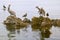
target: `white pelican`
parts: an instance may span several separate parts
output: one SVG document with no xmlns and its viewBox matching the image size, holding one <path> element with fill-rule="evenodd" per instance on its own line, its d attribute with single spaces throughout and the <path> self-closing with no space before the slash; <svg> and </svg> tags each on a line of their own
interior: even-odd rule
<svg viewBox="0 0 60 40">
<path fill-rule="evenodd" d="M 16 16 L 14 11 L 10 10 L 10 5 L 11 7 L 10 3 L 8 7 L 8 13 L 9 11 L 10 15 L 12 15 Z"/>
</svg>

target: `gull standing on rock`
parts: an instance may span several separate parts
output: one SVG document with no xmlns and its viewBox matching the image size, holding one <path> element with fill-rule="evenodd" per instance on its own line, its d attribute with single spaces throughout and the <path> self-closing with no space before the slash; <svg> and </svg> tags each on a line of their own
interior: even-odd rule
<svg viewBox="0 0 60 40">
<path fill-rule="evenodd" d="M 28 16 L 27 15 L 27 13 L 22 16 L 24 17 Z"/>
</svg>

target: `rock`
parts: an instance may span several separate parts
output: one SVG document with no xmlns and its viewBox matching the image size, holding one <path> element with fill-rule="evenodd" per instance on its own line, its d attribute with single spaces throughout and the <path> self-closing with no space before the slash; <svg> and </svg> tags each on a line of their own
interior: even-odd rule
<svg viewBox="0 0 60 40">
<path fill-rule="evenodd" d="M 40 31 L 43 31 L 50 30 L 52 26 L 51 24 L 46 22 L 42 22 L 41 26 L 40 27 Z"/>
<path fill-rule="evenodd" d="M 16 17 L 17 16 L 10 16 L 12 15 L 8 16 L 7 18 L 4 22 L 4 24 L 8 27 L 12 27 L 18 29 L 22 28 L 20 27 L 25 27 L 29 24 L 28 23 L 24 23 L 21 19 Z"/>
<path fill-rule="evenodd" d="M 16 24 L 21 22 L 22 20 L 21 19 L 14 16 L 8 16 L 6 20 L 5 19 L 4 24 L 10 24 L 8 23 L 12 24 Z"/>
<path fill-rule="evenodd" d="M 44 18 L 43 22 L 42 22 L 40 27 L 41 31 L 50 30 L 50 29 L 52 26 L 51 22 L 52 24 L 51 19 L 47 18 Z"/>
<path fill-rule="evenodd" d="M 50 29 L 52 27 L 51 20 L 50 18 L 39 16 L 41 17 L 33 17 L 32 20 L 32 28 L 41 29 L 41 31 L 43 31 L 47 29 Z"/>
<path fill-rule="evenodd" d="M 39 30 L 45 32 L 43 31 L 49 30 L 50 30 L 50 29 L 52 26 L 51 22 L 52 24 L 52 22 L 50 18 L 39 16 L 41 17 L 36 17 L 32 18 L 32 28 L 39 29 Z"/>
<path fill-rule="evenodd" d="M 57 26 L 59 26 L 60 28 L 60 19 L 53 19 L 52 21 L 52 25 Z"/>
<path fill-rule="evenodd" d="M 33 17 L 32 20 L 32 24 L 31 22 L 32 28 L 36 29 L 40 29 L 39 28 L 41 24 L 41 22 L 39 18 L 37 17 Z"/>
<path fill-rule="evenodd" d="M 28 18 L 24 18 L 23 21 L 25 23 L 31 23 L 31 22 Z"/>
</svg>

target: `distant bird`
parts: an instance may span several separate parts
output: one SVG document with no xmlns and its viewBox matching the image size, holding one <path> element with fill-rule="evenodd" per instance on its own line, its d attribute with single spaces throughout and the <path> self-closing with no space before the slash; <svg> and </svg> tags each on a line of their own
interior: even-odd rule
<svg viewBox="0 0 60 40">
<path fill-rule="evenodd" d="M 8 11 L 10 14 L 11 15 L 17 16 L 15 15 L 16 13 L 14 11 L 10 10 L 10 6 L 11 6 L 9 3 L 8 7 Z"/>
<path fill-rule="evenodd" d="M 22 16 L 24 17 L 28 16 L 27 15 L 27 13 Z"/>
<path fill-rule="evenodd" d="M 37 5 L 36 7 L 38 10 L 39 14 L 41 14 L 45 16 L 45 10 L 43 8 L 39 8 Z"/>
<path fill-rule="evenodd" d="M 6 8 L 6 7 L 7 6 L 3 5 L 3 9 L 5 12 Z"/>
<path fill-rule="evenodd" d="M 49 15 L 47 12 L 46 16 L 48 17 Z"/>
</svg>

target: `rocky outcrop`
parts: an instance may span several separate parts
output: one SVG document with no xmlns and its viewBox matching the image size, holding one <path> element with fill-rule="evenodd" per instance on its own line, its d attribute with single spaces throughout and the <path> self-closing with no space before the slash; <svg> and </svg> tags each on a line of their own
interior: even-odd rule
<svg viewBox="0 0 60 40">
<path fill-rule="evenodd" d="M 26 18 L 24 18 L 23 21 L 25 23 L 31 23 L 30 19 Z"/>
<path fill-rule="evenodd" d="M 52 19 L 52 25 L 60 27 L 60 19 Z"/>
<path fill-rule="evenodd" d="M 21 19 L 16 17 L 17 16 L 10 16 L 12 15 L 8 16 L 7 18 L 4 22 L 4 24 L 8 27 L 12 27 L 18 29 L 24 27 L 25 27 L 29 24 L 28 23 L 24 23 Z"/>
<path fill-rule="evenodd" d="M 32 20 L 32 28 L 39 29 L 42 31 L 49 30 L 50 30 L 50 29 L 52 26 L 51 22 L 52 24 L 52 22 L 50 18 L 39 16 L 41 17 L 33 17 Z"/>
</svg>

